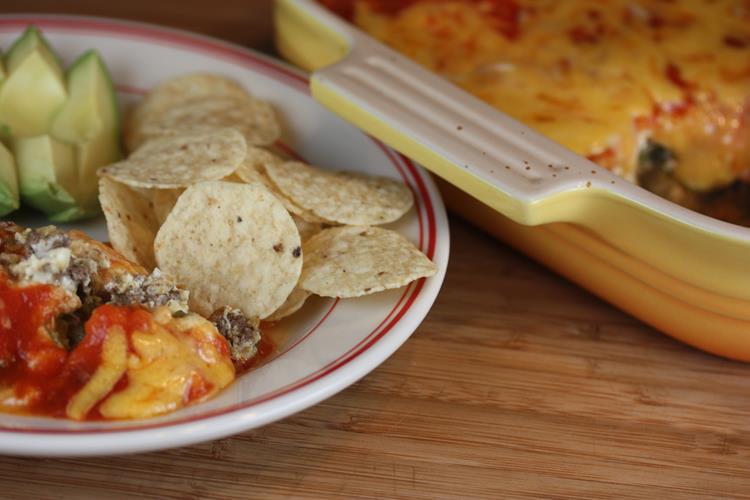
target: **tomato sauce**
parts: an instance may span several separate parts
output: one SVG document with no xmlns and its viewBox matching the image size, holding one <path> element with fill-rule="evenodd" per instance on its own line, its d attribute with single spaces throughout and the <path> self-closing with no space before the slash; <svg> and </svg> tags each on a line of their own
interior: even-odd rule
<svg viewBox="0 0 750 500">
<path fill-rule="evenodd" d="M 243 363 L 235 362 L 235 367 L 238 375 L 246 372 L 260 365 L 269 358 L 271 354 L 275 351 L 276 347 L 268 334 L 263 334 L 256 346 L 257 348 L 257 354 Z M 263 327 L 263 331 L 265 331 L 267 327 Z"/>
<path fill-rule="evenodd" d="M 38 285 L 14 287 L 4 275 L 0 281 L 0 299 L 3 305 L 0 328 L 0 387 L 12 389 L 16 399 L 20 401 L 18 409 L 30 413 L 65 418 L 67 405 L 72 397 L 85 386 L 100 365 L 102 348 L 108 329 L 115 325 L 121 326 L 128 335 L 137 330 L 147 331 L 151 320 L 150 312 L 137 308 L 109 305 L 97 308 L 85 325 L 85 335 L 82 341 L 70 352 L 54 343 L 46 332 L 53 327 L 55 317 L 60 311 L 60 290 L 50 285 Z M 112 391 L 122 390 L 128 383 L 124 375 Z"/>
<path fill-rule="evenodd" d="M 38 285 L 14 287 L 4 275 L 0 281 L 0 300 L 3 304 L 2 317 L 0 324 L 0 386 L 13 389 L 16 399 L 21 400 L 21 408 L 27 412 L 65 418 L 67 403 L 88 381 L 96 371 L 101 362 L 102 347 L 108 328 L 115 324 L 123 326 L 127 331 L 146 328 L 150 319 L 149 313 L 138 309 L 116 306 L 103 306 L 97 309 L 85 326 L 85 337 L 71 353 L 54 343 L 47 333 L 53 326 L 56 315 L 60 312 L 60 290 L 50 285 Z"/>
<path fill-rule="evenodd" d="M 0 393 L 3 397 L 1 406 L 7 411 L 65 418 L 69 402 L 88 382 L 101 364 L 103 346 L 109 330 L 116 325 L 122 328 L 128 339 L 128 349 L 132 354 L 131 335 L 137 331 L 148 331 L 155 326 L 152 314 L 147 310 L 138 307 L 118 306 L 109 304 L 98 307 L 84 326 L 85 336 L 73 350 L 69 351 L 55 343 L 49 335 L 57 316 L 66 309 L 64 303 L 68 298 L 60 288 L 48 285 L 17 286 L 0 270 Z M 194 372 L 184 403 L 198 401 L 214 390 L 213 385 Z M 236 369 L 238 373 L 247 371 L 263 362 L 275 349 L 274 343 L 264 335 L 259 342 L 257 355 Z M 85 416 L 86 420 L 102 420 L 99 408 L 109 395 L 128 388 L 128 377 L 126 372 L 106 395 Z M 219 335 L 212 343 L 220 354 L 228 358 L 230 353 L 228 342 Z"/>
<path fill-rule="evenodd" d="M 45 329 L 51 326 L 59 306 L 59 293 L 56 288 L 48 285 L 41 285 L 18 288 L 11 285 L 6 276 L 0 277 L 0 300 L 2 304 L 0 327 L 0 387 L 14 386 L 16 398 L 27 402 L 28 407 L 45 413 L 49 412 L 55 414 L 58 406 L 66 401 L 65 396 L 56 391 L 50 391 L 53 382 L 65 363 L 67 352 L 64 348 L 58 346 L 45 334 Z"/>
</svg>

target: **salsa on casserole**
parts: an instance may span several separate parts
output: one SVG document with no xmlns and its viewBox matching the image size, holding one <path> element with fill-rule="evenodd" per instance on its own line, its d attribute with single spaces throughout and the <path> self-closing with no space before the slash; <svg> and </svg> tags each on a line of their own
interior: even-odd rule
<svg viewBox="0 0 750 500">
<path fill-rule="evenodd" d="M 323 3 L 382 41 L 501 110 L 582 155 L 664 197 L 688 207 L 736 223 L 750 224 L 750 15 L 750 0 L 572 0 L 568 1 L 546 0 L 322 0 Z"/>
</svg>

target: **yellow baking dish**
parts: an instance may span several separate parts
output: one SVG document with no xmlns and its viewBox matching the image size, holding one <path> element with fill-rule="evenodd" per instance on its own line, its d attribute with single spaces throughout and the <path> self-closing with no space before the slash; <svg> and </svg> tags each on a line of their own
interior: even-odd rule
<svg viewBox="0 0 750 500">
<path fill-rule="evenodd" d="M 750 360 L 750 230 L 702 215 L 656 196 L 560 146 L 388 48 L 310 0 L 277 0 L 275 7 L 277 49 L 291 62 L 312 71 L 311 90 L 314 97 L 331 110 L 413 159 L 444 179 L 444 192 L 450 208 L 619 307 L 668 334 L 706 351 L 737 359 Z"/>
</svg>

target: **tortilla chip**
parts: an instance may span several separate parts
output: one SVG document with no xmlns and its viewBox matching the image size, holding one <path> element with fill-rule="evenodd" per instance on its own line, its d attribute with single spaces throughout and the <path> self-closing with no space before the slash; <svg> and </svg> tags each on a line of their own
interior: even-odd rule
<svg viewBox="0 0 750 500">
<path fill-rule="evenodd" d="M 207 73 L 191 73 L 168 79 L 152 89 L 139 106 L 142 114 L 157 113 L 175 106 L 182 102 L 208 97 L 227 97 L 240 99 L 250 97 L 249 93 L 238 83 L 232 79 L 215 74 Z"/>
<path fill-rule="evenodd" d="M 262 148 L 252 146 L 248 146 L 245 158 L 234 174 L 247 183 L 256 182 L 262 182 L 268 189 L 273 191 L 275 188 L 273 184 L 265 173 L 265 164 L 284 161 L 280 157 Z"/>
<path fill-rule="evenodd" d="M 273 183 L 271 188 L 269 188 L 277 197 L 291 214 L 302 220 L 311 224 L 317 224 L 319 225 L 324 223 L 333 224 L 332 222 L 317 216 L 310 211 L 303 208 L 298 205 L 281 192 Z"/>
<path fill-rule="evenodd" d="M 132 187 L 153 188 L 182 188 L 200 182 L 220 179 L 234 172 L 245 157 L 246 145 L 243 136 L 233 129 L 221 129 L 212 131 L 187 133 L 176 137 L 167 137 L 150 141 L 140 148 L 127 159 L 99 170 L 99 175 L 108 177 Z"/>
<path fill-rule="evenodd" d="M 298 162 L 285 162 L 283 163 L 269 163 L 266 167 L 266 172 L 277 188 L 293 202 L 314 215 L 324 220 L 347 225 L 374 225 L 392 222 L 404 215 L 413 206 L 413 195 L 406 185 L 393 179 L 343 172 L 328 171 Z"/>
<path fill-rule="evenodd" d="M 143 133 L 143 126 L 147 123 L 152 122 L 167 110 L 171 108 L 192 100 L 210 97 L 222 97 L 238 99 L 246 99 L 251 98 L 243 87 L 233 80 L 218 75 L 203 73 L 194 73 L 173 78 L 162 83 L 149 92 L 147 96 L 136 106 L 130 116 L 125 129 L 125 141 L 128 151 L 133 151 L 145 141 L 146 137 Z"/>
<path fill-rule="evenodd" d="M 272 314 L 265 319 L 268 321 L 278 321 L 295 313 L 303 306 L 307 299 L 311 294 L 303 289 L 295 288 L 287 298 L 285 302 Z"/>
<path fill-rule="evenodd" d="M 153 243 L 159 224 L 154 214 L 149 197 L 125 185 L 105 177 L 99 180 L 99 198 L 105 218 L 111 246 L 128 259 L 134 261 L 149 270 L 155 268 L 155 259 L 153 251 Z"/>
<path fill-rule="evenodd" d="M 417 279 L 432 276 L 436 271 L 436 266 L 408 240 L 396 232 L 382 228 L 349 226 L 325 229 L 305 242 L 304 249 L 304 264 L 298 287 L 320 296 L 345 298 L 362 296 L 388 289 L 399 288 Z"/>
<path fill-rule="evenodd" d="M 163 224 L 169 214 L 184 190 L 182 189 L 155 189 L 149 190 L 149 194 L 153 207 L 153 211 L 156 219 L 159 225 Z"/>
<path fill-rule="evenodd" d="M 309 222 L 294 214 L 292 214 L 292 217 L 300 235 L 301 242 L 303 242 L 319 232 L 323 229 L 323 224 L 316 222 Z"/>
<path fill-rule="evenodd" d="M 245 159 L 235 173 L 239 177 L 246 182 L 259 182 L 263 184 L 272 192 L 276 195 L 290 213 L 294 214 L 297 218 L 312 224 L 317 224 L 328 222 L 296 204 L 284 194 L 283 194 L 266 173 L 266 165 L 273 163 L 284 163 L 283 159 L 275 154 L 262 148 L 250 146 Z"/>
<path fill-rule="evenodd" d="M 248 144 L 263 145 L 272 143 L 280 137 L 280 128 L 273 109 L 270 104 L 253 98 L 241 99 L 222 97 L 206 97 L 181 103 L 177 106 L 169 108 L 159 115 L 142 124 L 140 131 L 144 138 L 148 141 L 158 137 L 180 135 L 186 132 L 205 131 L 223 128 L 233 128 L 242 133 Z"/>
<path fill-rule="evenodd" d="M 265 172 L 265 166 L 272 163 L 281 163 L 285 161 L 283 158 L 268 150 L 260 147 L 249 145 L 247 151 L 245 162 L 243 162 L 243 166 L 247 167 L 247 175 L 255 175 L 254 172 Z M 240 173 L 242 169 L 238 169 L 238 173 Z"/>
<path fill-rule="evenodd" d="M 299 235 L 291 217 L 275 196 L 258 183 L 246 184 L 218 181 L 195 184 L 184 191 L 157 234 L 154 246 L 157 263 L 162 270 L 169 274 L 190 291 L 190 306 L 200 314 L 207 316 L 220 307 L 227 306 L 239 309 L 247 316 L 265 318 L 280 307 L 294 288 L 301 272 L 302 260 Z"/>
</svg>

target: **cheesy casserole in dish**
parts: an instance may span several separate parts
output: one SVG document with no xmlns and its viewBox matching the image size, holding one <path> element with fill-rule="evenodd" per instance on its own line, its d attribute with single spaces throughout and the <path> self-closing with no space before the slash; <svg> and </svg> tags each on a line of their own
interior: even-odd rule
<svg viewBox="0 0 750 500">
<path fill-rule="evenodd" d="M 492 105 L 587 158 L 672 201 L 723 220 L 750 226 L 750 16 L 750 0 L 611 0 L 605 3 L 594 0 L 427 0 L 405 1 L 369 0 L 322 0 L 327 6 L 377 38 Z"/>
</svg>

